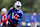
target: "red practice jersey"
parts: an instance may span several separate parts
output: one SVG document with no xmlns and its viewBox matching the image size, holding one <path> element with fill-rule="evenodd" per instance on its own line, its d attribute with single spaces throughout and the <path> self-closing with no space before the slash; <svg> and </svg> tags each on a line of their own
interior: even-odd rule
<svg viewBox="0 0 40 27">
<path fill-rule="evenodd" d="M 7 21 L 9 17 L 8 16 L 6 21 L 5 18 L 6 14 L 7 13 L 5 13 L 1 15 L 1 22 L 6 23 L 6 22 Z"/>
</svg>

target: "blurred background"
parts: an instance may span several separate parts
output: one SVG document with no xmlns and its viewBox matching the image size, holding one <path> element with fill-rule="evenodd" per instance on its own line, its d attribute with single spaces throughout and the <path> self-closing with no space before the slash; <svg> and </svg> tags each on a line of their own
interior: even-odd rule
<svg viewBox="0 0 40 27">
<path fill-rule="evenodd" d="M 14 7 L 14 3 L 17 1 L 21 1 L 22 5 L 21 11 L 22 10 L 24 14 L 22 20 L 23 21 L 21 22 L 25 22 L 24 24 L 26 25 L 26 23 L 30 23 L 31 21 L 31 17 L 33 14 L 31 13 L 35 13 L 33 12 L 37 13 L 36 18 L 38 23 L 39 22 L 40 24 L 40 0 L 0 0 L 0 19 L 1 17 L 1 9 L 3 8 L 7 8 L 8 11 L 10 7 Z M 18 27 L 22 26 L 21 25 L 20 23 L 21 23 L 20 21 L 19 23 L 19 26 Z"/>
<path fill-rule="evenodd" d="M 7 11 L 11 6 L 14 6 L 14 3 L 17 1 L 21 1 L 22 5 L 22 9 L 24 13 L 34 13 L 32 12 L 40 13 L 40 0 L 0 0 L 0 10 L 5 7 L 6 9 L 7 7 Z"/>
</svg>

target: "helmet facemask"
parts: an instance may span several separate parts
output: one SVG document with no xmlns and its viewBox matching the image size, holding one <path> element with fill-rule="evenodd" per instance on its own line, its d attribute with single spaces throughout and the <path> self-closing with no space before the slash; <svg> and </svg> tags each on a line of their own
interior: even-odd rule
<svg viewBox="0 0 40 27">
<path fill-rule="evenodd" d="M 18 10 L 22 7 L 20 6 L 16 6 L 15 9 Z"/>
</svg>

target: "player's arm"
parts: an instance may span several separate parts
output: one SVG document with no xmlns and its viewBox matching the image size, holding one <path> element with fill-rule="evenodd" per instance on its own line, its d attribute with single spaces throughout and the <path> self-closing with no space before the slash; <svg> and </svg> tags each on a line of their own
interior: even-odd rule
<svg viewBox="0 0 40 27">
<path fill-rule="evenodd" d="M 6 20 L 8 16 L 11 12 L 11 8 L 10 8 L 5 17 L 5 21 Z"/>
<path fill-rule="evenodd" d="M 17 20 L 20 21 L 21 21 L 22 16 L 20 16 L 20 18 L 19 16 Z"/>
<path fill-rule="evenodd" d="M 9 10 L 6 15 L 6 19 L 7 17 L 10 13 L 11 10 Z"/>
<path fill-rule="evenodd" d="M 19 12 L 19 16 L 21 16 L 16 20 L 20 21 L 23 20 L 21 18 L 23 17 L 23 13 L 22 10 L 20 14 Z"/>
<path fill-rule="evenodd" d="M 35 22 L 32 20 L 34 20 L 32 15 L 31 20 L 31 22 Z"/>
</svg>

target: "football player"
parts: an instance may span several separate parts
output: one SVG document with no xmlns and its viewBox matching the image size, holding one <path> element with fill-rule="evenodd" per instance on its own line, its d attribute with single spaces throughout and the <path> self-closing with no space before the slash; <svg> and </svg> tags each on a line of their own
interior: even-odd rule
<svg viewBox="0 0 40 27">
<path fill-rule="evenodd" d="M 13 26 L 11 27 L 17 27 L 18 25 L 18 21 L 22 21 L 21 20 L 23 13 L 21 9 L 20 10 L 21 6 L 22 6 L 20 1 L 16 1 L 18 2 L 15 2 L 14 7 L 11 7 L 9 10 L 5 18 L 8 18 L 6 17 L 9 15 L 10 15 L 8 21 L 9 21 L 9 25 L 12 25 L 9 27 Z M 6 20 L 7 19 L 5 19 L 5 20 Z"/>
<path fill-rule="evenodd" d="M 8 21 L 8 16 L 7 19 L 6 21 L 5 18 L 7 10 L 8 9 L 4 8 L 1 10 L 1 26 L 5 27 Z"/>
</svg>

